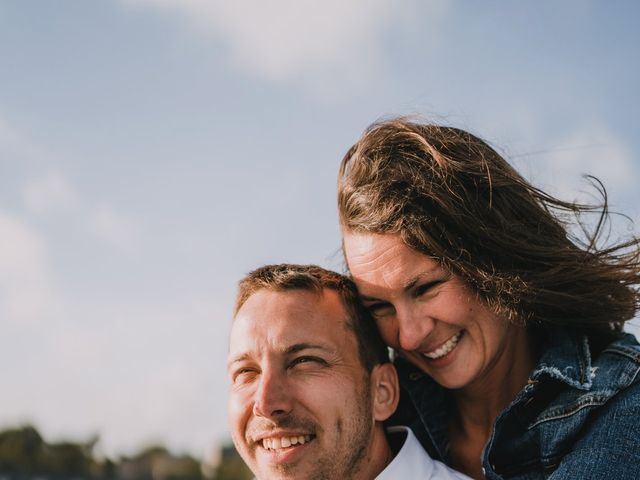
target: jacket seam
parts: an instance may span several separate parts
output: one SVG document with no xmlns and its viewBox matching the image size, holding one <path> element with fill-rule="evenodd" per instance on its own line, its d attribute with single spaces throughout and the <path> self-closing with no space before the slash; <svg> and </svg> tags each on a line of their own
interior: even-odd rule
<svg viewBox="0 0 640 480">
<path fill-rule="evenodd" d="M 528 431 L 543 423 L 555 420 L 566 418 L 576 414 L 582 410 L 586 408 L 597 406 L 601 406 L 605 404 L 613 395 L 609 395 L 605 398 L 601 398 L 597 399 L 593 397 L 587 401 L 581 402 L 576 402 L 579 403 L 569 410 L 561 412 L 557 414 L 550 416 L 546 416 L 539 419 L 528 427 Z"/>
<path fill-rule="evenodd" d="M 628 358 L 640 365 L 640 353 L 637 349 L 622 347 L 624 346 L 609 346 L 601 352 L 604 353 L 611 353 L 620 355 Z"/>
</svg>

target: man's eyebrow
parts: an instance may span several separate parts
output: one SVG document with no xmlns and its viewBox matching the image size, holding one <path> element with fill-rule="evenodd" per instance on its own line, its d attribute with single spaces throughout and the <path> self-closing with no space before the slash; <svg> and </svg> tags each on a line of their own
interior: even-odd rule
<svg viewBox="0 0 640 480">
<path fill-rule="evenodd" d="M 247 352 L 243 354 L 239 355 L 231 359 L 227 362 L 227 369 L 229 369 L 230 368 L 232 364 L 241 362 L 250 358 L 250 356 Z"/>
<path fill-rule="evenodd" d="M 302 342 L 304 343 L 300 343 L 294 344 L 284 349 L 283 352 L 286 355 L 290 355 L 298 353 L 305 350 L 319 350 L 324 351 L 331 354 L 334 350 L 327 346 L 320 344 Z M 243 353 L 231 359 L 227 363 L 227 369 L 231 368 L 232 365 L 236 363 L 240 363 L 247 360 L 251 358 L 251 355 L 248 353 Z"/>
<path fill-rule="evenodd" d="M 328 352 L 334 351 L 327 346 L 319 344 L 307 343 L 299 343 L 290 346 L 284 350 L 284 353 L 288 355 L 298 353 L 302 351 L 311 349 L 316 350 L 322 350 Z"/>
</svg>

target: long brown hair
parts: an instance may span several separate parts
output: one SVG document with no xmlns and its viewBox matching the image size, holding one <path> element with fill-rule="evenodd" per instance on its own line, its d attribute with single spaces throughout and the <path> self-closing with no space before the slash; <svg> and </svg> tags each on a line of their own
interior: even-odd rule
<svg viewBox="0 0 640 480">
<path fill-rule="evenodd" d="M 397 233 L 409 247 L 440 261 L 443 267 L 459 276 L 495 311 L 510 321 L 521 323 L 545 323 L 574 326 L 589 333 L 612 333 L 621 331 L 624 323 L 633 317 L 639 305 L 638 284 L 640 280 L 640 239 L 635 237 L 613 245 L 599 247 L 609 217 L 605 189 L 597 179 L 590 177 L 603 198 L 601 206 L 562 201 L 531 185 L 483 140 L 463 130 L 397 118 L 372 124 L 347 153 L 341 163 L 338 181 L 338 202 L 340 219 L 343 229 L 356 232 Z M 584 214 L 598 214 L 598 221 L 590 232 L 584 222 Z M 572 229 L 577 225 L 582 229 L 585 238 L 578 237 Z"/>
</svg>

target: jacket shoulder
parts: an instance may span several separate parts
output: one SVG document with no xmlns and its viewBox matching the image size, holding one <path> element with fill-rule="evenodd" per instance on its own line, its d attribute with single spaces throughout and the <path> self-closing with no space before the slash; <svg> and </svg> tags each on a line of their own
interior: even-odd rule
<svg viewBox="0 0 640 480">
<path fill-rule="evenodd" d="M 627 441 L 632 431 L 635 436 L 629 454 L 640 456 L 640 437 L 635 433 L 640 416 L 640 346 L 633 335 L 625 335 L 606 346 L 592 362 L 590 370 L 591 379 L 590 387 L 585 390 L 564 386 L 529 426 L 529 430 L 537 431 L 546 461 L 552 464 L 568 453 L 597 447 L 608 448 L 607 445 L 616 445 L 620 440 Z"/>
<path fill-rule="evenodd" d="M 550 479 L 567 479 L 580 478 L 584 480 L 608 478 L 640 478 L 640 438 L 637 425 L 640 418 L 640 381 L 621 391 L 604 404 L 590 413 L 573 444 L 561 457 L 548 460 L 557 462 L 557 467 Z"/>
</svg>

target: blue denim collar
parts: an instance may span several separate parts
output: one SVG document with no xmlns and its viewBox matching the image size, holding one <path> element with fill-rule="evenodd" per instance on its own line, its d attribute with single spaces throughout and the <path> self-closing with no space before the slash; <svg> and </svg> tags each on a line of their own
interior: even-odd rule
<svg viewBox="0 0 640 480">
<path fill-rule="evenodd" d="M 555 379 L 577 389 L 586 391 L 592 388 L 592 381 L 597 367 L 592 367 L 592 363 L 587 336 L 564 328 L 549 327 L 544 330 L 545 340 L 542 355 L 529 380 L 535 382 L 546 376 Z"/>
</svg>

